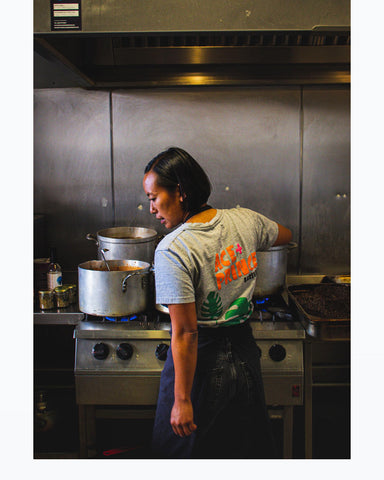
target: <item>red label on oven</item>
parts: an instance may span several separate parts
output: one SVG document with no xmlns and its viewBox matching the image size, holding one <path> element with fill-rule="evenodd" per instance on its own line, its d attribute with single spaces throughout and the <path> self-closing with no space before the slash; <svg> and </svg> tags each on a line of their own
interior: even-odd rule
<svg viewBox="0 0 384 480">
<path fill-rule="evenodd" d="M 292 385 L 292 397 L 300 397 L 300 385 Z"/>
</svg>

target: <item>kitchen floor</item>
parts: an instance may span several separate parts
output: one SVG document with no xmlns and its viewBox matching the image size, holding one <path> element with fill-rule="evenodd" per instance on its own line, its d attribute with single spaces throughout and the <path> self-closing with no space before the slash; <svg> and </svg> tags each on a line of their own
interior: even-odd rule
<svg viewBox="0 0 384 480">
<path fill-rule="evenodd" d="M 315 388 L 313 392 L 313 459 L 350 459 L 350 401 L 349 388 L 339 388 Z M 149 458 L 149 445 L 153 423 L 152 419 L 97 419 L 97 441 L 98 459 L 140 459 Z M 35 458 L 76 458 L 78 454 L 78 432 L 76 427 L 77 417 L 76 408 L 67 410 L 64 414 L 60 412 L 60 401 L 55 408 L 57 414 L 54 428 L 47 431 L 35 432 Z M 304 426 L 304 407 L 295 407 L 294 416 L 293 459 L 305 459 Z M 272 424 L 278 450 L 282 459 L 282 436 L 283 424 L 281 420 L 274 420 Z"/>
</svg>

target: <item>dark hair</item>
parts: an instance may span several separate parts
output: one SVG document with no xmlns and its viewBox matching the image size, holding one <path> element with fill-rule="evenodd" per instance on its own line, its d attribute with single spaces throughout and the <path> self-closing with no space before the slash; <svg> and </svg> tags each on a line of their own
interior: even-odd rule
<svg viewBox="0 0 384 480">
<path fill-rule="evenodd" d="M 185 210 L 189 212 L 194 212 L 207 202 L 211 192 L 211 185 L 208 177 L 202 168 L 192 156 L 182 149 L 177 147 L 172 147 L 154 157 L 147 165 L 144 172 L 145 174 L 152 170 L 158 175 L 158 184 L 162 187 L 173 192 L 178 186 L 180 189 L 180 193 L 185 196 L 184 205 Z"/>
</svg>

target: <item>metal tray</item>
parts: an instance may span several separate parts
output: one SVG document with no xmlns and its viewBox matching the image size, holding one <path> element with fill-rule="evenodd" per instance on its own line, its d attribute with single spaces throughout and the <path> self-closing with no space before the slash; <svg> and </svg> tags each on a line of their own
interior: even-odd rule
<svg viewBox="0 0 384 480">
<path fill-rule="evenodd" d="M 336 293 L 338 289 L 347 288 L 350 293 L 350 288 L 348 285 L 332 284 L 321 284 L 310 284 L 296 285 L 287 287 L 290 306 L 295 310 L 308 335 L 323 340 L 350 340 L 350 315 L 346 318 L 333 318 L 332 316 L 320 315 L 315 315 L 308 312 L 298 297 L 300 293 L 318 294 L 318 287 L 326 287 Z M 328 302 L 333 302 L 331 297 Z M 323 299 L 327 300 L 326 295 Z"/>
</svg>

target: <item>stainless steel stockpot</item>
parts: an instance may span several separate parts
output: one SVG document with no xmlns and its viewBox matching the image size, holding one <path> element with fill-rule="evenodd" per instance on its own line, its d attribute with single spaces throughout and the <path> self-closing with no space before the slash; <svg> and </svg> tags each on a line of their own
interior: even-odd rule
<svg viewBox="0 0 384 480">
<path fill-rule="evenodd" d="M 90 315 L 103 316 L 120 317 L 146 311 L 149 307 L 152 297 L 151 279 L 152 271 L 151 267 L 149 263 L 136 260 L 108 260 L 109 272 L 104 261 L 96 260 L 91 260 L 78 265 L 78 285 L 79 305 L 80 311 Z"/>
<path fill-rule="evenodd" d="M 253 294 L 257 297 L 263 297 L 280 293 L 285 285 L 287 269 L 287 257 L 289 250 L 297 247 L 297 243 L 291 242 L 292 243 L 273 247 L 265 251 L 261 251 L 257 252 L 257 263 L 258 261 L 257 272 L 256 286 Z"/>
<path fill-rule="evenodd" d="M 86 238 L 95 242 L 98 248 L 98 259 L 102 259 L 101 250 L 105 251 L 106 260 L 134 259 L 150 263 L 153 263 L 155 249 L 160 238 L 155 230 L 143 227 L 113 227 L 98 231 L 96 235 L 89 233 Z"/>
</svg>

